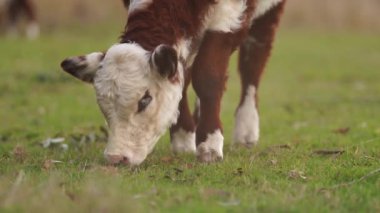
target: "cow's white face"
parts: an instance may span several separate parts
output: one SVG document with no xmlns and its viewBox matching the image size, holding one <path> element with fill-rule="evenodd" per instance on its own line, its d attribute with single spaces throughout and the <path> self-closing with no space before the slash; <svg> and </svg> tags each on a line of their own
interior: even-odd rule
<svg viewBox="0 0 380 213">
<path fill-rule="evenodd" d="M 178 63 L 176 51 L 171 47 L 164 45 L 160 45 L 152 52 L 146 51 L 137 44 L 118 44 L 111 47 L 106 54 L 100 53 L 93 53 L 83 56 L 69 58 L 63 61 L 61 65 L 63 69 L 72 75 L 84 81 L 93 83 L 96 93 L 97 101 L 105 117 L 109 127 L 109 134 L 108 143 L 104 153 L 108 161 L 115 164 L 120 162 L 132 165 L 139 165 L 152 150 L 159 138 L 172 123 L 176 122 L 178 114 L 177 108 L 181 98 L 183 83 L 183 70 L 182 65 Z"/>
</svg>

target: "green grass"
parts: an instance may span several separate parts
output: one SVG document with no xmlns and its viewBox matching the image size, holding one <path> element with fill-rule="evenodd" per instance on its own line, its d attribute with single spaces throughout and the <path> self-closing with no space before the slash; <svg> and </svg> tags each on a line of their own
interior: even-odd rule
<svg viewBox="0 0 380 213">
<path fill-rule="evenodd" d="M 102 155 L 105 144 L 104 134 L 98 129 L 105 124 L 96 104 L 92 88 L 72 78 L 60 71 L 59 64 L 64 57 L 105 49 L 117 40 L 119 29 L 114 27 L 98 28 L 62 30 L 45 35 L 35 42 L 19 39 L 0 39 L 0 211 L 13 212 L 63 212 L 74 211 L 111 212 L 125 211 L 174 212 L 380 212 L 380 174 L 376 173 L 349 186 L 340 185 L 360 178 L 380 167 L 380 41 L 378 35 L 281 31 L 278 36 L 273 55 L 265 73 L 260 90 L 261 138 L 259 145 L 252 150 L 234 149 L 230 146 L 233 126 L 233 114 L 238 100 L 240 87 L 236 70 L 235 57 L 231 60 L 229 83 L 224 97 L 222 117 L 225 131 L 225 158 L 222 163 L 207 165 L 198 163 L 193 156 L 174 156 L 170 153 L 168 136 L 163 137 L 154 151 L 139 168 L 107 167 Z M 65 152 L 59 147 L 45 149 L 39 144 L 48 137 L 65 137 L 69 148 Z M 318 156 L 312 152 L 322 149 L 334 149 L 345 150 L 341 155 Z M 350 128 L 346 134 L 338 134 L 333 131 L 342 128 Z M 89 139 L 87 135 L 95 135 L 95 141 Z M 61 163 L 48 163 L 54 159 Z"/>
</svg>

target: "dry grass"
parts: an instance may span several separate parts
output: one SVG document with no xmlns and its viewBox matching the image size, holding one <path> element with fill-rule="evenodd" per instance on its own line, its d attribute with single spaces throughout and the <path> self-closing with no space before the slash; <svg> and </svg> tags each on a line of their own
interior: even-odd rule
<svg viewBox="0 0 380 213">
<path fill-rule="evenodd" d="M 288 0 L 287 10 L 285 16 L 284 25 L 291 27 L 323 28 L 340 30 L 351 29 L 369 31 L 380 31 L 380 20 L 379 16 L 380 6 L 380 1 L 376 0 L 317 0 Z"/>
<path fill-rule="evenodd" d="M 109 22 L 111 23 L 120 22 L 121 26 L 124 24 L 125 16 L 125 10 L 122 4 L 122 1 L 87 0 L 76 1 L 76 0 L 55 1 L 47 0 L 39 0 L 36 1 L 40 22 L 41 20 L 42 25 L 49 29 L 58 27 L 62 25 L 89 24 L 94 24 Z"/>
</svg>

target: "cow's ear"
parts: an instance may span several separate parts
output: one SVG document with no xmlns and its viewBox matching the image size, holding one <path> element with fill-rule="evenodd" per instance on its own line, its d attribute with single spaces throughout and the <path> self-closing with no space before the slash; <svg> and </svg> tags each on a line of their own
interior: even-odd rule
<svg viewBox="0 0 380 213">
<path fill-rule="evenodd" d="M 89 83 L 93 83 L 93 80 L 96 72 L 99 68 L 102 61 L 104 57 L 104 53 L 100 52 L 96 52 L 83 56 L 77 56 L 68 58 L 62 61 L 61 64 L 62 69 L 73 76 L 85 82 Z"/>
<path fill-rule="evenodd" d="M 177 70 L 178 58 L 176 50 L 172 47 L 168 45 L 158 45 L 160 46 L 156 47 L 152 54 L 151 58 L 151 62 L 153 66 L 159 73 L 162 77 L 166 77 L 170 79 L 174 77 L 176 74 Z"/>
</svg>

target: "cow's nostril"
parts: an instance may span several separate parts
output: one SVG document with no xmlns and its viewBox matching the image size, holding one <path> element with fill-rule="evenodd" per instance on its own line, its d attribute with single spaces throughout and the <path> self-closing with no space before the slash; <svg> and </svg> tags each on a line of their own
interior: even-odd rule
<svg viewBox="0 0 380 213">
<path fill-rule="evenodd" d="M 124 164 L 128 165 L 129 163 L 129 159 L 127 157 L 123 157 L 122 161 L 120 161 Z"/>
<path fill-rule="evenodd" d="M 106 158 L 110 164 L 117 164 L 121 162 L 122 160 L 123 162 L 123 156 L 119 155 L 106 155 Z"/>
</svg>

